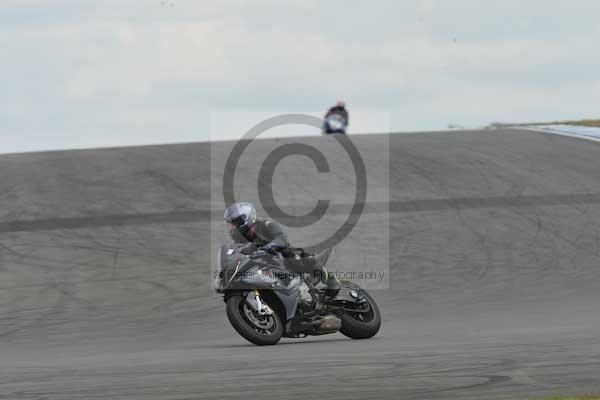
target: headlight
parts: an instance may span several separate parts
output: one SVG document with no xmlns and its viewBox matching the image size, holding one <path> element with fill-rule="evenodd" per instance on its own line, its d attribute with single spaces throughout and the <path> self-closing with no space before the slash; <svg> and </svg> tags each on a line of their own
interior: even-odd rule
<svg viewBox="0 0 600 400">
<path fill-rule="evenodd" d="M 263 270 L 263 267 L 259 266 L 255 266 L 246 271 L 244 278 L 242 280 L 249 283 L 256 282 L 264 282 L 273 284 L 278 282 L 278 279 L 273 274 Z"/>
</svg>

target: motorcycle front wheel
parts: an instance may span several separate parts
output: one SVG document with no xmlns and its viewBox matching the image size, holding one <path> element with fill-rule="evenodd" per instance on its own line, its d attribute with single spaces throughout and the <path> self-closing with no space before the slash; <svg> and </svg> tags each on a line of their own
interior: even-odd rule
<svg viewBox="0 0 600 400">
<path fill-rule="evenodd" d="M 233 295 L 227 300 L 226 307 L 226 314 L 231 324 L 240 335 L 253 344 L 261 346 L 276 344 L 282 338 L 284 330 L 282 322 L 277 312 L 274 312 L 270 315 L 259 315 L 246 301 L 245 297 L 241 295 Z"/>
</svg>

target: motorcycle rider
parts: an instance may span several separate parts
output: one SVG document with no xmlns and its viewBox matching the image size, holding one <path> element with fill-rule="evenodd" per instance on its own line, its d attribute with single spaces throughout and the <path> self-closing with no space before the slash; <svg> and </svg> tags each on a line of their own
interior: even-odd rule
<svg viewBox="0 0 600 400">
<path fill-rule="evenodd" d="M 290 247 L 287 236 L 277 222 L 257 217 L 256 209 L 251 203 L 245 202 L 238 202 L 227 207 L 224 214 L 224 218 L 230 235 L 233 240 L 238 243 L 245 243 L 249 242 L 254 245 L 243 251 L 244 254 L 251 254 L 256 250 L 260 250 L 269 253 L 293 253 L 293 248 Z M 313 276 L 327 277 L 326 283 L 329 293 L 335 293 L 339 290 L 340 284 L 339 280 L 332 274 L 328 274 L 324 266 L 314 263 L 307 262 L 307 267 L 312 270 Z"/>
<path fill-rule="evenodd" d="M 335 114 L 340 116 L 344 119 L 346 127 L 349 125 L 349 114 L 347 110 L 346 109 L 346 104 L 344 100 L 343 99 L 339 99 L 336 103 L 335 105 L 330 108 L 329 109 L 325 115 L 324 119 L 326 119 L 330 116 Z"/>
</svg>

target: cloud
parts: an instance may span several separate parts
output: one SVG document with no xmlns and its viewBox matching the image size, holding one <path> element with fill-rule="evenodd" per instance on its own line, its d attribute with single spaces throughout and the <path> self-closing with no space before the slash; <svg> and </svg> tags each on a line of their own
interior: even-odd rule
<svg viewBox="0 0 600 400">
<path fill-rule="evenodd" d="M 219 33 L 223 27 L 219 22 L 178 23 L 157 23 L 146 26 L 140 24 L 104 23 L 78 27 L 75 34 L 77 38 L 73 46 L 82 50 L 72 66 L 72 72 L 65 82 L 67 94 L 77 99 L 84 99 L 102 95 L 125 96 L 149 96 L 159 85 L 182 82 L 191 85 L 201 85 L 216 81 L 225 82 L 231 75 L 231 64 L 224 50 L 230 37 L 237 35 L 241 37 L 240 33 L 230 31 L 224 35 Z M 89 40 L 93 36 L 100 36 L 100 41 Z"/>
<path fill-rule="evenodd" d="M 256 1 L 228 0 L 216 3 L 189 1 L 64 1 L 8 0 L 0 17 L 0 45 L 4 51 L 0 70 L 5 82 L 0 99 L 5 106 L 0 112 L 6 130 L 22 137 L 29 132 L 80 132 L 91 137 L 109 129 L 116 136 L 144 137 L 148 141 L 189 140 L 192 130 L 201 136 L 202 120 L 214 109 L 322 109 L 341 95 L 347 99 L 351 108 L 390 110 L 393 130 L 442 128 L 449 123 L 481 124 L 519 112 L 520 118 L 553 119 L 567 109 L 571 118 L 595 112 L 598 96 L 598 80 L 595 73 L 600 67 L 600 56 L 596 50 L 600 30 L 594 20 L 600 7 L 596 2 L 579 1 L 566 8 L 539 2 L 507 1 L 482 8 L 480 2 L 463 0 L 452 2 L 432 1 L 361 3 L 349 8 L 344 1 Z M 558 93 L 563 101 L 545 101 L 549 96 Z"/>
</svg>

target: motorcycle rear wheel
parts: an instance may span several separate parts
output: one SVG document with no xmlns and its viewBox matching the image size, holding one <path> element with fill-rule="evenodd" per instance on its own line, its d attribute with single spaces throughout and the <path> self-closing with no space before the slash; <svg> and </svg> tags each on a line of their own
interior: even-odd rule
<svg viewBox="0 0 600 400">
<path fill-rule="evenodd" d="M 340 316 L 342 322 L 342 326 L 339 331 L 346 336 L 353 339 L 365 339 L 370 338 L 377 334 L 381 325 L 381 317 L 379 309 L 377 305 L 373 299 L 364 289 L 360 289 L 360 294 L 368 301 L 370 308 L 368 312 L 362 313 L 353 313 L 345 310 Z"/>
</svg>

